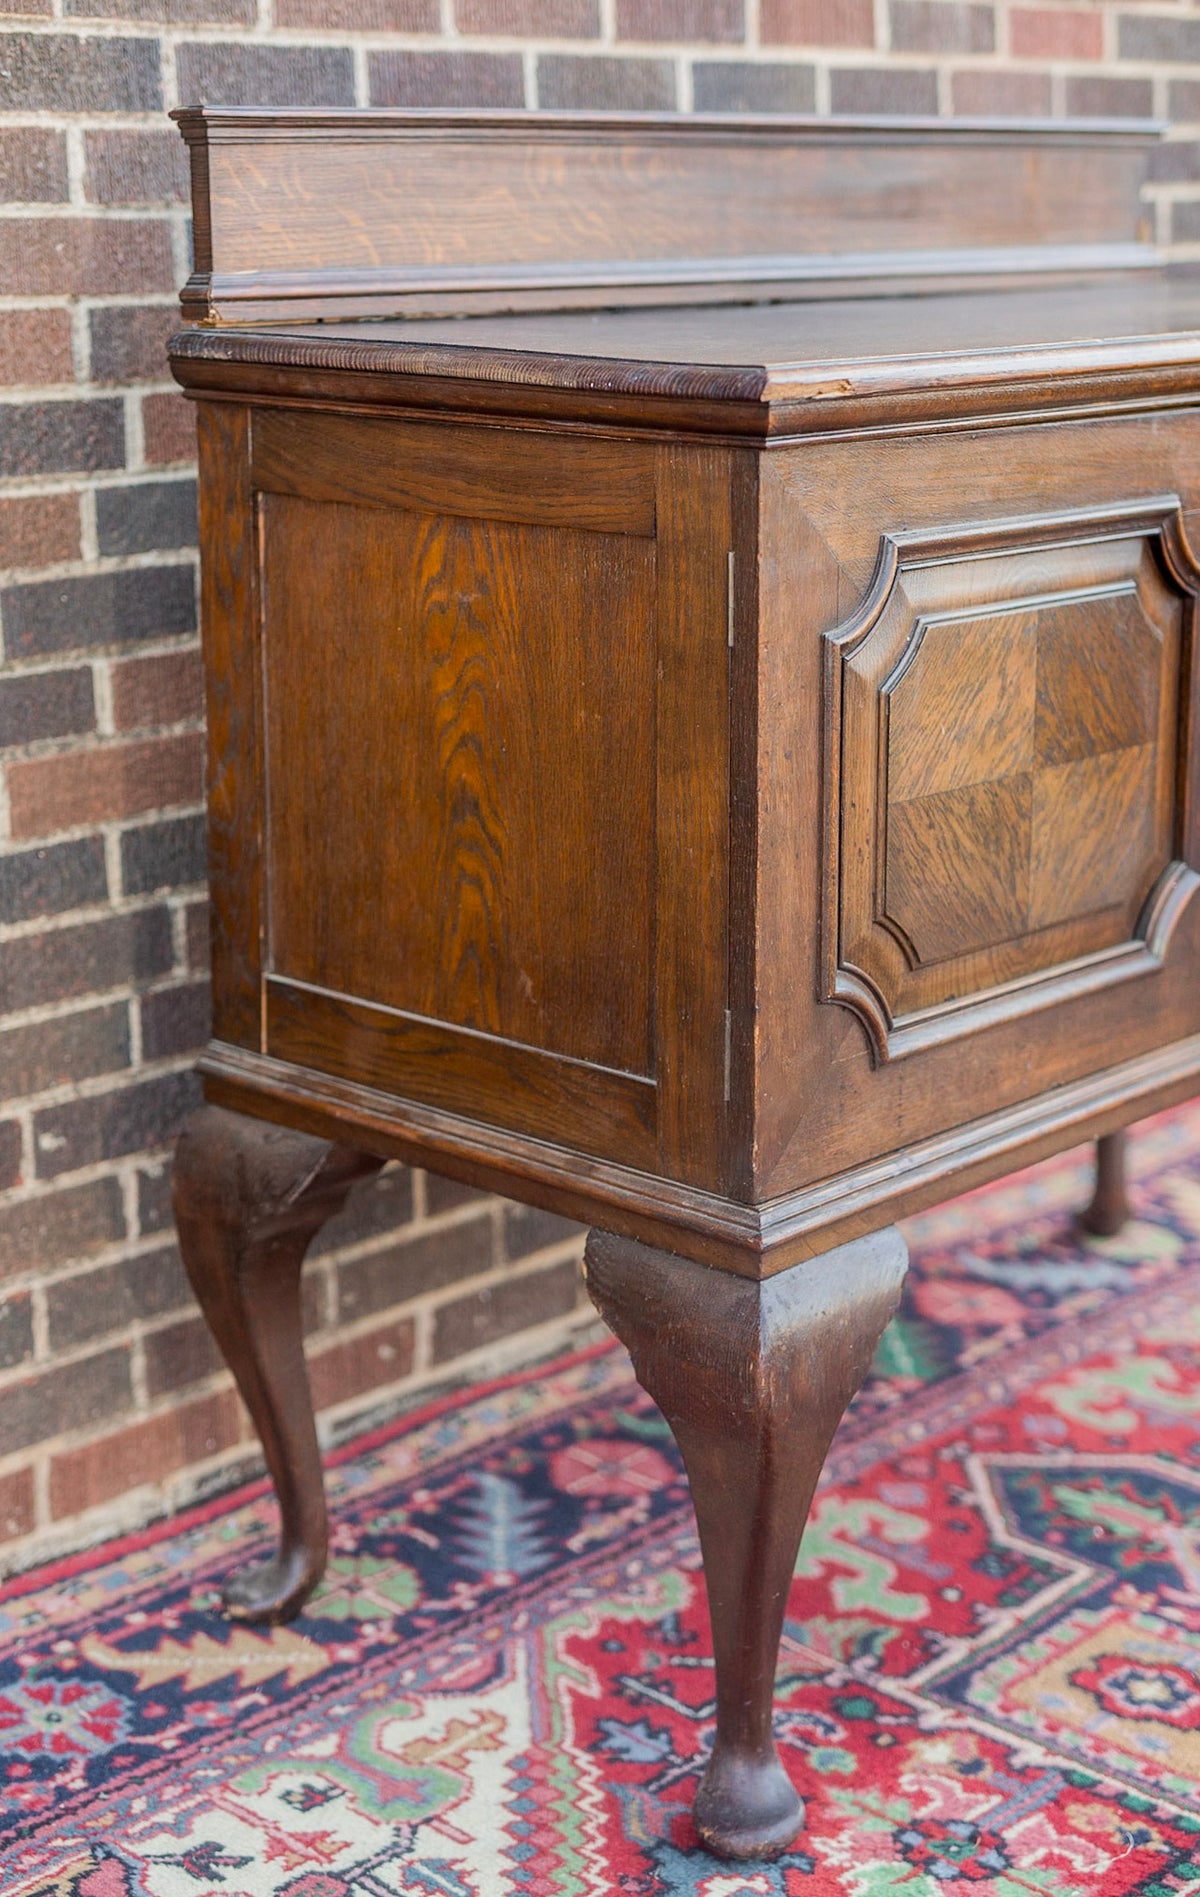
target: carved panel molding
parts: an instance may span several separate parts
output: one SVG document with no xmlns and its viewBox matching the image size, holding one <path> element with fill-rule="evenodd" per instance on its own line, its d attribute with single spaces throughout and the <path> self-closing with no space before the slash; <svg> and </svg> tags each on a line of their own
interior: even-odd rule
<svg viewBox="0 0 1200 1897">
<path fill-rule="evenodd" d="M 888 1060 L 1162 966 L 1173 927 L 1198 883 L 1195 606 L 1200 574 L 1184 536 L 1177 497 L 1162 496 L 1114 507 L 885 536 L 871 589 L 851 619 L 826 637 L 825 876 L 822 935 L 824 998 L 849 1006 L 863 1022 L 876 1060 Z"/>
</svg>

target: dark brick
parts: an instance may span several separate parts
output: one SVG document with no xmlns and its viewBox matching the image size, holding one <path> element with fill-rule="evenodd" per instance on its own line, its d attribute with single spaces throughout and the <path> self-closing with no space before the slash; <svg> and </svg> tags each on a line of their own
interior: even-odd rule
<svg viewBox="0 0 1200 1897">
<path fill-rule="evenodd" d="M 1149 177 L 1155 182 L 1200 182 L 1200 142 L 1193 139 L 1156 143 L 1149 152 Z"/>
<path fill-rule="evenodd" d="M 677 103 L 674 64 L 668 59 L 594 57 L 547 54 L 537 60 L 539 106 L 548 109 L 610 109 L 641 110 L 674 109 Z"/>
<path fill-rule="evenodd" d="M 1200 81 L 1180 81 L 1170 83 L 1168 90 L 1168 117 L 1177 126 L 1184 123 L 1193 124 L 1200 122 Z"/>
<path fill-rule="evenodd" d="M 21 1180 L 22 1148 L 21 1129 L 16 1121 L 0 1122 L 0 1188 L 7 1189 L 19 1184 Z"/>
<path fill-rule="evenodd" d="M 352 53 L 346 48 L 301 48 L 223 43 L 183 44 L 177 51 L 178 92 L 181 103 L 256 107 L 353 105 L 355 101 Z"/>
<path fill-rule="evenodd" d="M 60 202 L 68 199 L 69 189 L 66 162 L 65 138 L 61 132 L 35 127 L 11 127 L 0 130 L 0 199 L 11 202 Z"/>
<path fill-rule="evenodd" d="M 1069 117 L 1097 116 L 1146 118 L 1152 116 L 1153 94 L 1151 82 L 1129 78 L 1076 76 L 1066 78 L 1066 110 Z"/>
<path fill-rule="evenodd" d="M 168 1392 L 183 1389 L 216 1373 L 224 1366 L 221 1355 L 203 1319 L 196 1313 L 157 1330 L 144 1338 L 147 1390 L 152 1399 Z"/>
<path fill-rule="evenodd" d="M 693 68 L 694 101 L 696 110 L 715 112 L 812 112 L 815 107 L 815 75 L 811 66 L 780 63 L 718 62 L 698 61 Z"/>
<path fill-rule="evenodd" d="M 564 1316 L 577 1308 L 581 1279 L 578 1267 L 571 1261 L 478 1290 L 442 1307 L 434 1314 L 433 1362 L 442 1364 L 524 1329 Z"/>
<path fill-rule="evenodd" d="M 69 16 L 105 19 L 118 19 L 142 22 L 160 22 L 166 25 L 193 25 L 210 23 L 249 26 L 255 23 L 257 12 L 254 0 L 65 0 L 64 11 Z"/>
<path fill-rule="evenodd" d="M 1006 73 L 975 68 L 954 73 L 951 80 L 953 111 L 958 114 L 985 116 L 1050 116 L 1052 102 L 1050 74 L 1026 71 Z"/>
<path fill-rule="evenodd" d="M 314 1403 L 318 1411 L 348 1401 L 369 1391 L 395 1382 L 411 1373 L 415 1356 L 415 1327 L 411 1319 L 403 1319 L 371 1333 L 339 1341 L 310 1357 L 309 1370 Z"/>
<path fill-rule="evenodd" d="M 0 1454 L 7 1454 L 127 1411 L 133 1405 L 129 1348 L 113 1348 L 83 1360 L 59 1365 L 36 1377 L 26 1377 L 0 1390 Z"/>
<path fill-rule="evenodd" d="M 206 831 L 203 815 L 168 820 L 127 830 L 121 835 L 121 851 L 123 888 L 127 894 L 146 894 L 160 888 L 175 888 L 204 882 L 207 876 Z"/>
<path fill-rule="evenodd" d="M 178 479 L 142 483 L 114 488 L 101 488 L 95 493 L 99 552 L 103 555 L 122 555 L 195 546 L 197 539 L 197 497 L 195 481 Z"/>
<path fill-rule="evenodd" d="M 600 34 L 599 0 L 456 0 L 455 23 L 461 33 L 509 34 L 520 37 L 591 38 Z"/>
<path fill-rule="evenodd" d="M 0 382 L 7 386 L 26 385 L 35 386 L 71 382 L 74 374 L 70 319 L 65 309 L 17 309 L 0 312 Z"/>
<path fill-rule="evenodd" d="M 122 1239 L 126 1231 L 120 1182 L 110 1177 L 21 1199 L 0 1209 L 0 1277 L 9 1278 L 32 1271 L 41 1272 L 88 1256 Z"/>
<path fill-rule="evenodd" d="M 148 1062 L 197 1051 L 207 1042 L 211 1033 L 211 984 L 202 982 L 155 992 L 142 998 L 141 1009 L 143 1055 Z"/>
<path fill-rule="evenodd" d="M 115 111 L 127 113 L 159 111 L 162 107 L 159 48 L 151 38 L 117 38 L 18 33 L 4 35 L 0 71 L 6 112 L 50 111 L 54 113 Z"/>
<path fill-rule="evenodd" d="M 92 675 L 88 668 L 72 668 L 0 679 L 0 746 L 8 747 L 30 743 L 39 740 L 83 733 L 93 729 L 95 721 Z"/>
<path fill-rule="evenodd" d="M 43 567 L 56 562 L 77 559 L 81 549 L 79 500 L 73 493 L 0 498 L 0 566 L 12 569 Z"/>
<path fill-rule="evenodd" d="M 94 399 L 89 401 L 63 400 L 0 407 L 0 476 L 25 477 L 39 474 L 121 467 L 125 457 L 123 406 L 118 399 Z"/>
<path fill-rule="evenodd" d="M 88 837 L 57 845 L 49 845 L 0 858 L 0 922 L 10 923 L 63 912 L 108 899 L 107 879 L 103 843 L 99 837 Z"/>
<path fill-rule="evenodd" d="M 32 1357 L 33 1353 L 32 1301 L 29 1293 L 20 1293 L 0 1303 L 0 1369 L 10 1369 Z"/>
<path fill-rule="evenodd" d="M 8 589 L 0 599 L 7 655 L 23 657 L 191 632 L 196 625 L 195 568 L 189 563 L 22 584 Z"/>
<path fill-rule="evenodd" d="M 510 1204 L 504 1208 L 504 1243 L 508 1259 L 516 1260 L 553 1245 L 572 1239 L 582 1238 L 587 1228 L 583 1226 L 540 1208 Z"/>
<path fill-rule="evenodd" d="M 33 1471 L 23 1467 L 0 1478 L 0 1540 L 8 1542 L 20 1539 L 31 1532 L 35 1524 L 36 1510 Z"/>
<path fill-rule="evenodd" d="M 208 973 L 211 966 L 211 937 L 212 921 L 209 902 L 206 898 L 187 906 L 185 914 L 185 926 L 187 946 L 187 967 L 194 973 Z"/>
<path fill-rule="evenodd" d="M 891 0 L 892 44 L 897 50 L 915 52 L 988 53 L 995 48 L 995 22 L 992 7 L 983 5 L 965 4 L 963 0 Z"/>
<path fill-rule="evenodd" d="M 130 1035 L 127 1002 L 115 1003 L 0 1032 L 0 1097 L 12 1100 L 39 1093 L 50 1088 L 117 1071 L 130 1065 Z"/>
<path fill-rule="evenodd" d="M 26 936 L 9 941 L 0 960 L 0 1014 L 161 977 L 170 970 L 173 954 L 169 917 L 163 907 L 127 915 L 109 916 L 94 922 L 54 929 L 37 936 Z"/>
<path fill-rule="evenodd" d="M 897 68 L 858 68 L 835 70 L 831 75 L 831 103 L 834 114 L 936 114 L 938 107 L 937 78 L 932 70 Z"/>
<path fill-rule="evenodd" d="M 198 1078 L 190 1071 L 158 1077 L 42 1111 L 35 1116 L 34 1131 L 39 1177 L 50 1178 L 83 1166 L 162 1146 L 176 1137 L 188 1113 L 200 1102 Z"/>
<path fill-rule="evenodd" d="M 397 51 L 372 54 L 368 60 L 369 92 L 371 104 L 397 106 L 521 106 L 524 102 L 524 82 L 521 56 L 442 51 L 418 52 Z"/>
<path fill-rule="evenodd" d="M 425 1200 L 428 1213 L 436 1215 L 472 1202 L 483 1203 L 486 1196 L 477 1189 L 440 1174 L 429 1172 L 425 1174 Z"/>
<path fill-rule="evenodd" d="M 408 1167 L 390 1166 L 374 1180 L 359 1186 L 351 1193 L 342 1211 L 322 1228 L 311 1248 L 312 1255 L 317 1256 L 391 1232 L 408 1224 L 413 1213 L 412 1175 Z"/>
<path fill-rule="evenodd" d="M 110 667 L 114 723 L 118 731 L 150 727 L 165 727 L 201 719 L 204 711 L 203 666 L 198 646 L 127 659 Z"/>
<path fill-rule="evenodd" d="M 744 39 L 745 25 L 742 0 L 617 0 L 616 21 L 618 39 L 633 41 L 735 42 Z"/>
<path fill-rule="evenodd" d="M 161 1316 L 190 1304 L 193 1297 L 176 1247 L 171 1245 L 150 1253 L 113 1262 L 49 1285 L 45 1291 L 50 1347 L 55 1351 L 75 1347 L 135 1322 Z"/>
<path fill-rule="evenodd" d="M 1200 240 L 1200 202 L 1177 202 L 1172 208 L 1172 221 L 1171 228 L 1173 241 L 1183 243 L 1194 243 Z"/>
<path fill-rule="evenodd" d="M 85 134 L 86 168 L 86 194 L 92 202 L 115 205 L 186 202 L 189 196 L 189 174 L 186 147 L 174 131 L 98 131 Z"/>
<path fill-rule="evenodd" d="M 170 1167 L 163 1166 L 153 1170 L 138 1171 L 137 1179 L 138 1211 L 138 1230 L 145 1236 L 174 1229 Z"/>
<path fill-rule="evenodd" d="M 341 1264 L 338 1268 L 338 1322 L 360 1318 L 460 1280 L 488 1272 L 494 1263 L 490 1221 L 483 1217 L 412 1238 L 382 1252 Z"/>
<path fill-rule="evenodd" d="M 1121 59 L 1146 60 L 1164 64 L 1200 64 L 1200 19 L 1139 13 L 1120 16 L 1118 20 L 1118 54 Z"/>
<path fill-rule="evenodd" d="M 101 295 L 169 290 L 175 275 L 170 228 L 166 219 L 24 218 L 0 219 L 0 275 L 8 293 L 30 296 Z"/>
<path fill-rule="evenodd" d="M 106 308 L 92 311 L 89 318 L 92 375 L 96 381 L 123 383 L 167 379 L 169 372 L 166 350 L 167 339 L 179 326 L 178 310 L 174 305 L 168 309 L 151 306 Z"/>
</svg>

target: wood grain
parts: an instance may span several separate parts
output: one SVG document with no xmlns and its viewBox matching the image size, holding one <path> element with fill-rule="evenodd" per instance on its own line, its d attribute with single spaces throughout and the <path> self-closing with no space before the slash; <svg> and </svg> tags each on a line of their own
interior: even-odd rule
<svg viewBox="0 0 1200 1897">
<path fill-rule="evenodd" d="M 873 256 L 878 270 L 918 250 L 936 270 L 962 269 L 964 249 L 1026 252 L 1029 268 L 1063 272 L 1065 244 L 1090 252 L 1090 267 L 1123 262 L 1145 233 L 1138 193 L 1154 128 L 911 122 L 886 128 L 867 123 L 741 118 L 372 112 L 247 112 L 189 109 L 175 115 L 194 154 L 196 273 L 185 295 L 185 311 L 201 320 L 319 314 L 499 307 L 522 293 L 551 308 L 563 300 L 611 303 L 623 292 L 742 285 L 751 277 L 781 287 L 845 268 L 846 253 Z"/>
<path fill-rule="evenodd" d="M 654 544 L 640 539 L 268 496 L 263 497 L 263 599 L 269 771 L 270 967 L 278 974 L 359 1000 L 642 1076 L 656 1071 L 651 999 L 654 900 Z"/>
</svg>

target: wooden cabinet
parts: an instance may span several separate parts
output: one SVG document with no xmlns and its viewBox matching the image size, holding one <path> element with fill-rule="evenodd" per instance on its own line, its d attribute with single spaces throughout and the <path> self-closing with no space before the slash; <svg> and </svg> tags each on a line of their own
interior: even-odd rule
<svg viewBox="0 0 1200 1897">
<path fill-rule="evenodd" d="M 258 1423 L 283 1507 L 278 1558 L 231 1585 L 231 1611 L 277 1619 L 297 1610 L 321 1571 L 325 1529 L 295 1290 L 304 1245 L 357 1177 L 397 1155 L 587 1220 L 589 1286 L 675 1430 L 693 1482 L 707 1569 L 718 1672 L 718 1738 L 696 1811 L 712 1847 L 736 1857 L 782 1849 L 803 1816 L 770 1739 L 771 1681 L 786 1585 L 824 1450 L 895 1302 L 905 1260 L 894 1217 L 1194 1091 L 1200 1071 L 1200 769 L 1195 602 L 1200 580 L 1200 286 L 1163 270 L 1146 243 L 1138 191 L 1154 129 L 445 114 L 188 112 L 199 259 L 171 360 L 199 410 L 216 1036 L 202 1063 L 209 1102 L 180 1147 L 176 1205 L 191 1278 Z M 1119 1148 L 1109 1140 L 1096 1221 L 1120 1217 Z"/>
</svg>

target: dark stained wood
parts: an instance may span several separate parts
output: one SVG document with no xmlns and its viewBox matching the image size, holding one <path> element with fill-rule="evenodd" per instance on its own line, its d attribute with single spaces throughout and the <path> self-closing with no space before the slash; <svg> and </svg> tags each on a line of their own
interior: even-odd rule
<svg viewBox="0 0 1200 1897">
<path fill-rule="evenodd" d="M 274 1558 L 235 1576 L 224 1589 L 224 1605 L 232 1618 L 279 1623 L 295 1617 L 322 1575 L 327 1551 L 327 1526 L 321 1465 L 303 1355 L 299 1286 L 304 1251 L 322 1225 L 340 1209 L 352 1185 L 379 1170 L 382 1160 L 209 1105 L 192 1116 L 177 1145 L 173 1174 L 174 1209 L 184 1263 L 201 1307 L 234 1377 L 260 1436 L 280 1507 L 281 1537 Z"/>
<path fill-rule="evenodd" d="M 1084 1229 L 1099 1236 L 1113 1236 L 1121 1230 L 1130 1216 L 1126 1178 L 1127 1150 L 1127 1135 L 1123 1128 L 1099 1138 L 1096 1144 L 1096 1173 L 1093 1197 L 1080 1216 L 1080 1222 Z"/>
<path fill-rule="evenodd" d="M 718 1653 L 718 1740 L 697 1808 L 702 1834 L 726 1855 L 783 1848 L 802 1816 L 770 1741 L 771 1681 L 787 1579 L 824 1450 L 893 1304 L 904 1262 L 893 1219 L 1088 1137 L 1100 1140 L 1092 1230 L 1123 1217 L 1121 1128 L 1200 1087 L 1200 420 L 1200 278 L 1163 272 L 1135 243 L 1145 130 L 389 114 L 184 114 L 195 170 L 199 272 L 184 304 L 212 325 L 174 339 L 174 372 L 200 405 L 204 639 L 210 698 L 215 1038 L 200 1064 L 211 1103 L 182 1144 L 176 1176 L 188 1268 L 263 1434 L 285 1517 L 280 1559 L 234 1596 L 239 1612 L 292 1612 L 318 1572 L 325 1533 L 295 1294 L 304 1243 L 354 1179 L 393 1155 L 590 1223 L 589 1284 L 679 1437 L 696 1497 Z M 405 320 L 282 322 L 394 307 Z"/>
<path fill-rule="evenodd" d="M 855 277 L 854 259 L 872 255 L 874 271 L 1041 271 L 1138 265 L 1147 225 L 1138 197 L 1153 127 L 1045 124 L 1035 127 L 964 121 L 894 125 L 814 120 L 505 113 L 246 111 L 191 108 L 175 114 L 193 155 L 196 271 L 183 302 L 195 320 L 253 320 L 465 308 L 612 302 L 638 294 L 744 295 L 748 280 L 795 294 L 809 280 Z"/>
<path fill-rule="evenodd" d="M 208 865 L 210 882 L 213 1002 L 226 1034 L 244 1044 L 261 1046 L 263 893 L 262 888 L 262 732 L 258 682 L 255 520 L 249 469 L 250 417 L 245 407 L 207 403 L 197 415 L 200 479 L 201 609 L 207 704 Z"/>
<path fill-rule="evenodd" d="M 789 1587 L 815 1486 L 837 1423 L 866 1375 L 880 1337 L 896 1306 L 907 1265 L 905 1242 L 894 1229 L 877 1233 L 759 1286 L 601 1231 L 590 1234 L 584 1265 L 589 1292 L 602 1315 L 629 1349 L 639 1381 L 664 1412 L 687 1467 L 701 1541 L 716 1664 L 716 1737 L 693 1809 L 700 1837 L 723 1857 L 774 1857 L 791 1843 L 803 1823 L 803 1807 L 778 1758 L 771 1725 L 774 1673 Z"/>
<path fill-rule="evenodd" d="M 269 496 L 263 496 L 263 655 L 271 799 L 266 846 L 270 893 L 268 962 L 274 974 L 359 1001 L 637 1076 L 655 1073 L 652 1009 L 655 682 L 653 541 L 617 535 Z"/>
</svg>

